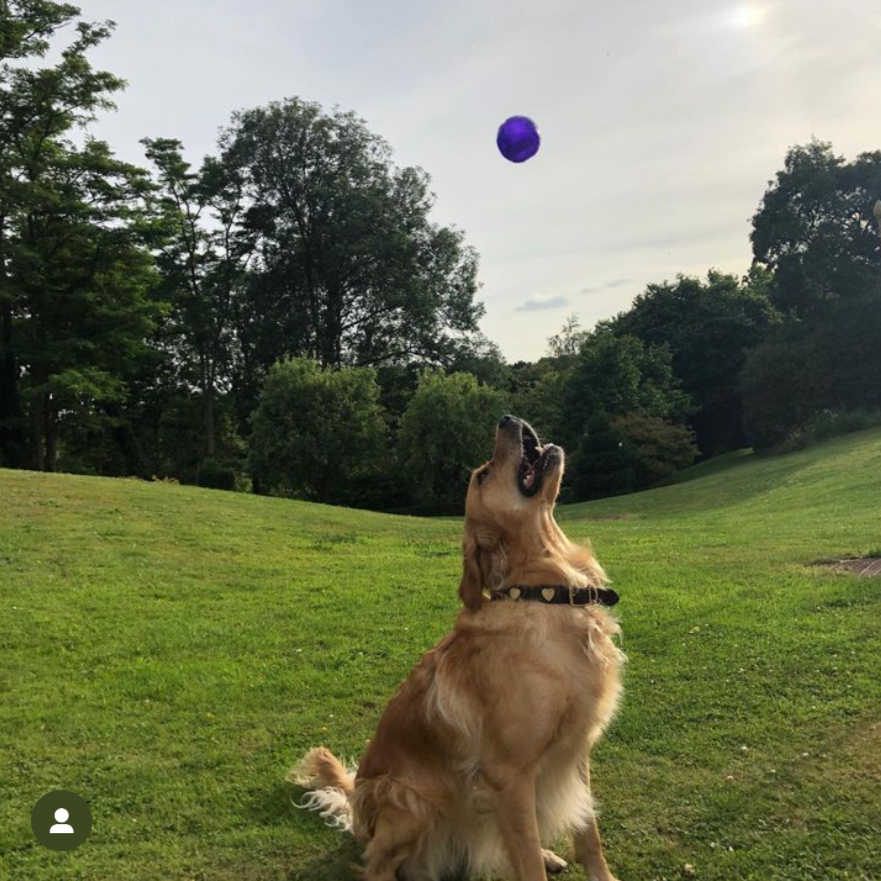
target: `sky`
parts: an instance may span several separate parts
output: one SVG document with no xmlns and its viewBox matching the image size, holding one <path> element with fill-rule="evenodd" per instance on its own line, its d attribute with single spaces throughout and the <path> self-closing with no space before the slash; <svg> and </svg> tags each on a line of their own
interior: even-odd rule
<svg viewBox="0 0 881 881">
<path fill-rule="evenodd" d="M 436 221 L 461 228 L 480 255 L 480 299 L 487 309 L 480 326 L 511 361 L 539 358 L 568 315 L 577 314 L 584 328 L 624 310 L 649 283 L 675 279 L 678 273 L 703 276 L 711 268 L 743 275 L 750 264 L 749 221 L 790 146 L 820 138 L 848 158 L 881 147 L 881 7 L 876 0 L 617 0 L 506 0 L 79 0 L 85 18 L 117 22 L 116 34 L 92 54 L 93 62 L 130 82 L 114 114 L 103 115 L 92 130 L 125 159 L 144 164 L 141 137 L 180 138 L 193 162 L 214 151 L 218 131 L 235 111 L 291 96 L 355 112 L 392 145 L 396 165 L 419 165 L 432 176 Z M 509 163 L 497 152 L 495 137 L 499 124 L 513 114 L 530 116 L 541 130 L 542 146 L 536 157 L 522 164 Z"/>
</svg>

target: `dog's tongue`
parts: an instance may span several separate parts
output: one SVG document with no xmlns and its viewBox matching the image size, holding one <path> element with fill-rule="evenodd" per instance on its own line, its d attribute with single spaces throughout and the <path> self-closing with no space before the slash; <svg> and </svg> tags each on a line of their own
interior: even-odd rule
<svg viewBox="0 0 881 881">
<path fill-rule="evenodd" d="M 535 474 L 534 470 L 530 469 L 525 476 L 524 481 L 524 488 L 528 490 L 531 489 L 535 481 Z"/>
</svg>

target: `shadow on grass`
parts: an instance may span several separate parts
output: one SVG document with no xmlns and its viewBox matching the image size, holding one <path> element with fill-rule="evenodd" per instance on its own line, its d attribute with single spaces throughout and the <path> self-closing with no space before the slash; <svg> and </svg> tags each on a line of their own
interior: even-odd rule
<svg viewBox="0 0 881 881">
<path fill-rule="evenodd" d="M 362 849 L 349 836 L 346 846 L 341 846 L 327 852 L 325 856 L 313 860 L 288 875 L 285 881 L 353 881 L 361 876 L 356 872 L 361 866 Z M 478 881 L 477 877 L 459 873 L 444 876 L 447 881 Z M 484 881 L 482 875 L 480 881 Z"/>
<path fill-rule="evenodd" d="M 359 871 L 363 864 L 363 846 L 348 833 L 331 830 L 333 836 L 328 845 L 302 865 L 285 875 L 285 881 L 347 881 L 361 877 Z M 327 830 L 323 820 L 315 814 L 298 810 L 295 806 L 308 791 L 282 782 L 269 790 L 266 799 L 253 805 L 253 814 L 262 824 L 275 825 L 290 820 L 292 811 L 301 815 L 306 823 L 315 830 Z M 460 872 L 447 876 L 450 881 L 471 881 L 471 876 Z"/>
<path fill-rule="evenodd" d="M 348 881 L 356 878 L 355 868 L 361 865 L 361 849 L 349 835 L 340 839 L 340 845 L 305 863 L 287 876 L 286 881 Z"/>
<path fill-rule="evenodd" d="M 361 865 L 362 848 L 349 833 L 329 829 L 317 814 L 302 810 L 296 806 L 308 791 L 279 779 L 275 785 L 256 794 L 250 805 L 250 814 L 253 821 L 265 828 L 289 827 L 293 833 L 296 828 L 298 833 L 316 837 L 316 845 L 309 848 L 309 857 L 304 862 L 284 875 L 285 881 L 346 881 L 355 877 L 352 867 Z"/>
</svg>

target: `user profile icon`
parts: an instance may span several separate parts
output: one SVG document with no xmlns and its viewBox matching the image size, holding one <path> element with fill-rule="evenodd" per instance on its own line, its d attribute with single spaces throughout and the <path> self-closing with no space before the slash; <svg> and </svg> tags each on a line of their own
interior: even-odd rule
<svg viewBox="0 0 881 881">
<path fill-rule="evenodd" d="M 69 811 L 63 808 L 59 808 L 54 812 L 54 817 L 57 822 L 50 830 L 50 834 L 73 834 L 75 829 L 66 822 L 69 818 Z"/>
<path fill-rule="evenodd" d="M 31 821 L 32 831 L 39 842 L 52 851 L 71 851 L 83 844 L 91 833 L 93 820 L 91 810 L 85 800 L 75 793 L 63 790 L 57 790 L 44 795 L 36 804 L 32 812 Z"/>
</svg>

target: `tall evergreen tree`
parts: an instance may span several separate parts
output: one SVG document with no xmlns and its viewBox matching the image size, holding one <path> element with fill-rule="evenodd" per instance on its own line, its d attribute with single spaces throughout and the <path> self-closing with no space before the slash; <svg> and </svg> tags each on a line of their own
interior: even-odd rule
<svg viewBox="0 0 881 881">
<path fill-rule="evenodd" d="M 151 234 L 145 211 L 150 184 L 144 172 L 114 159 L 105 143 L 87 139 L 83 147 L 74 147 L 70 133 L 87 125 L 98 110 L 112 108 L 111 96 L 124 85 L 117 76 L 93 69 L 86 55 L 111 33 L 112 23 L 94 25 L 80 20 L 77 7 L 38 0 L 14 0 L 0 4 L 2 62 L 0 66 L 0 462 L 52 470 L 57 463 L 59 427 L 72 420 L 102 420 L 104 405 L 124 398 L 126 386 L 119 374 L 143 340 L 154 308 L 148 299 L 151 266 L 144 246 Z M 76 34 L 53 66 L 38 66 L 59 29 L 73 24 Z"/>
</svg>

